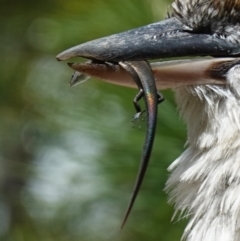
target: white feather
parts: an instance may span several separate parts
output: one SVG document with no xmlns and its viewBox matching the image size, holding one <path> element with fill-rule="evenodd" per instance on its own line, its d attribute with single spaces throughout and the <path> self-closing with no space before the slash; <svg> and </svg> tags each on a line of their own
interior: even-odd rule
<svg viewBox="0 0 240 241">
<path fill-rule="evenodd" d="M 168 169 L 172 172 L 165 188 L 170 192 L 170 201 L 175 203 L 176 212 L 190 216 L 190 220 L 184 232 L 183 238 L 189 241 L 240 241 L 240 66 L 235 66 L 227 74 L 227 86 L 206 86 L 188 87 L 176 89 L 176 100 L 181 114 L 186 122 L 188 129 L 188 133 L 187 148 L 180 157 L 175 160 Z"/>
</svg>

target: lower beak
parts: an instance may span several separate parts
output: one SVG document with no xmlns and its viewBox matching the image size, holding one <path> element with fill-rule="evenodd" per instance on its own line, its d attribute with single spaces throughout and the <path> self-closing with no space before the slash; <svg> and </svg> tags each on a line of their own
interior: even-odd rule
<svg viewBox="0 0 240 241">
<path fill-rule="evenodd" d="M 232 58 L 210 58 L 212 59 L 192 60 L 181 60 L 151 63 L 151 66 L 155 80 L 156 84 L 158 90 L 170 88 L 174 88 L 183 86 L 194 85 L 198 85 L 217 84 L 219 85 L 226 84 L 226 74 L 232 66 L 240 63 L 240 59 Z M 96 78 L 101 79 L 106 82 L 109 82 L 118 85 L 136 88 L 138 88 L 129 73 L 124 70 L 121 66 L 117 64 L 101 63 L 87 62 L 89 63 L 69 63 L 70 67 L 80 73 L 84 76 L 88 76 Z M 73 86 L 83 81 L 72 78 L 70 85 Z"/>
</svg>

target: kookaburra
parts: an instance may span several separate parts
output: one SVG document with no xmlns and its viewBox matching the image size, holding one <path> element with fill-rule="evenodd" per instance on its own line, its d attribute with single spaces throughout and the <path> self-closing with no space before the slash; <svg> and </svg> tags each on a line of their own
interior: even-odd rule
<svg viewBox="0 0 240 241">
<path fill-rule="evenodd" d="M 165 186 L 170 195 L 170 202 L 175 204 L 176 212 L 189 217 L 189 222 L 182 237 L 188 241 L 240 241 L 240 59 L 236 58 L 240 55 L 240 0 L 175 0 L 172 5 L 172 11 L 168 19 L 136 29 L 95 40 L 74 47 L 63 52 L 56 57 L 60 60 L 78 56 L 92 60 L 92 62 L 84 64 L 72 64 L 73 68 L 84 74 L 97 77 L 116 84 L 134 87 L 131 76 L 118 64 L 123 61 L 138 61 L 162 58 L 190 56 L 210 56 L 210 59 L 188 60 L 164 62 L 150 64 L 154 76 L 157 89 L 171 88 L 175 91 L 178 108 L 187 125 L 188 131 L 187 148 L 169 167 L 171 174 Z"/>
</svg>

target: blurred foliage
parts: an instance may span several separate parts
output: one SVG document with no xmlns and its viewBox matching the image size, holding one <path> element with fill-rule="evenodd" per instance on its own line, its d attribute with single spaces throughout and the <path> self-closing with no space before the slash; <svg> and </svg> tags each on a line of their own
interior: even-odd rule
<svg viewBox="0 0 240 241">
<path fill-rule="evenodd" d="M 167 202 L 167 196 L 163 190 L 168 175 L 167 166 L 182 152 L 185 136 L 185 129 L 178 117 L 172 93 L 168 91 L 163 92 L 167 100 L 159 107 L 159 121 L 156 139 L 150 166 L 139 196 L 126 226 L 123 231 L 119 233 L 120 224 L 131 193 L 138 167 L 145 133 L 144 122 L 141 129 L 131 127 L 131 121 L 134 111 L 132 100 L 137 91 L 93 80 L 74 88 L 68 88 L 68 82 L 72 73 L 65 63 L 57 62 L 55 58 L 56 54 L 67 48 L 83 42 L 129 29 L 163 19 L 170 1 L 165 0 L 77 0 L 61 1 L 53 0 L 31 1 L 1 0 L 0 17 L 0 59 L 1 63 L 0 68 L 0 110 L 1 116 L 0 123 L 0 215 L 1 219 L 0 232 L 0 240 L 23 241 L 45 240 L 49 241 L 132 240 L 149 240 L 168 241 L 179 240 L 183 229 L 183 223 L 170 223 L 173 209 Z"/>
</svg>

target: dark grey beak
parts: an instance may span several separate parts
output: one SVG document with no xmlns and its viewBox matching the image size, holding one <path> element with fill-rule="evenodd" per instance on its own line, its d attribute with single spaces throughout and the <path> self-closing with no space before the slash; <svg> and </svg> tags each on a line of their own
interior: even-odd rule
<svg viewBox="0 0 240 241">
<path fill-rule="evenodd" d="M 240 49 L 238 45 L 229 42 L 216 36 L 211 33 L 205 33 L 191 32 L 185 28 L 185 27 L 177 18 L 173 17 L 159 22 L 121 33 L 102 38 L 84 43 L 69 49 L 57 55 L 57 60 L 65 60 L 74 57 L 83 57 L 89 59 L 107 62 L 115 62 L 131 60 L 141 60 L 188 56 L 210 56 L 219 57 L 240 56 Z"/>
</svg>

